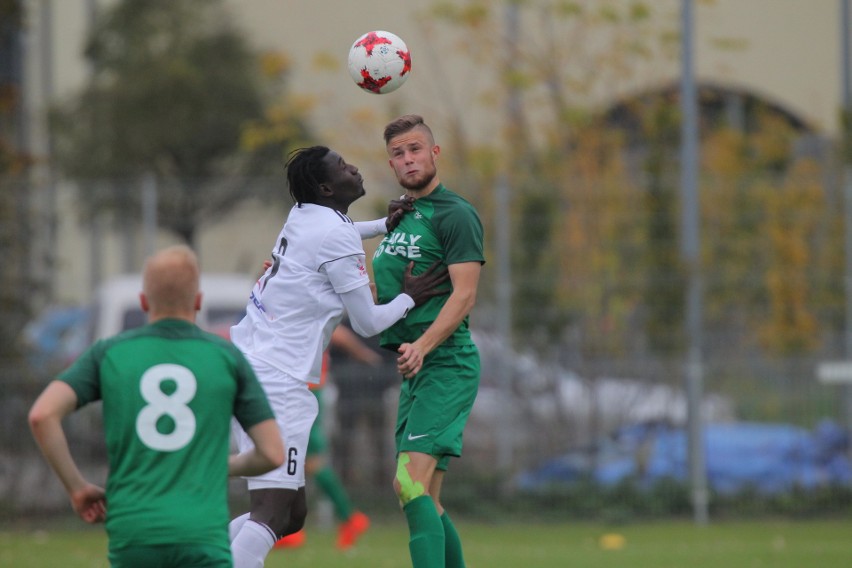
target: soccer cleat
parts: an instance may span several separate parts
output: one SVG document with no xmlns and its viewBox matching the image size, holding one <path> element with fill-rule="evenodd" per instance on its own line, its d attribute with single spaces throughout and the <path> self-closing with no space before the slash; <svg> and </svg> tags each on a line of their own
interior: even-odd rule
<svg viewBox="0 0 852 568">
<path fill-rule="evenodd" d="M 305 544 L 306 538 L 305 530 L 304 528 L 296 532 L 281 538 L 275 543 L 274 548 L 278 549 L 285 548 L 295 548 L 303 546 Z"/>
<path fill-rule="evenodd" d="M 340 525 L 338 534 L 337 547 L 342 550 L 348 549 L 355 545 L 357 540 L 369 527 L 370 523 L 369 519 L 365 514 L 356 511 L 351 515 L 349 519 L 344 522 Z"/>
</svg>

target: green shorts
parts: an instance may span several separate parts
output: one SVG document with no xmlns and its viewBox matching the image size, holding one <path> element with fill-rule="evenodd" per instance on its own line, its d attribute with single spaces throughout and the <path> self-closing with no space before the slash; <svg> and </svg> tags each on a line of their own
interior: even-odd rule
<svg viewBox="0 0 852 568">
<path fill-rule="evenodd" d="M 322 393 L 322 389 L 311 389 L 318 401 L 318 413 L 310 432 L 307 450 L 307 456 L 321 455 L 325 453 L 328 447 L 328 442 L 322 422 L 324 407 Z"/>
<path fill-rule="evenodd" d="M 110 550 L 108 555 L 111 568 L 148 568 L 154 566 L 161 568 L 233 568 L 233 562 L 230 548 L 226 546 L 216 546 L 208 544 L 193 544 L 183 543 L 179 544 L 140 546 L 132 546 L 116 550 Z"/>
<path fill-rule="evenodd" d="M 477 394 L 480 377 L 480 357 L 476 345 L 458 346 L 442 346 L 427 355 L 422 368 L 414 378 L 402 381 L 395 435 L 397 452 L 410 451 L 430 454 L 438 459 L 438 469 L 446 470 L 450 457 L 461 457 L 463 432 Z"/>
</svg>

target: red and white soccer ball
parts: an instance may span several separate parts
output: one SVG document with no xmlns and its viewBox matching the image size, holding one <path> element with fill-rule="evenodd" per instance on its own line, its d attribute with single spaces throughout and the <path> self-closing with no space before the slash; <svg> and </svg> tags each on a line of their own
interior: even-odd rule
<svg viewBox="0 0 852 568">
<path fill-rule="evenodd" d="M 370 93 L 377 94 L 384 94 L 394 91 L 404 84 L 411 72 L 411 58 L 409 50 L 403 40 L 394 34 L 386 31 L 371 31 L 358 38 L 351 47 L 348 58 L 348 67 L 351 77 L 360 88 Z"/>
</svg>

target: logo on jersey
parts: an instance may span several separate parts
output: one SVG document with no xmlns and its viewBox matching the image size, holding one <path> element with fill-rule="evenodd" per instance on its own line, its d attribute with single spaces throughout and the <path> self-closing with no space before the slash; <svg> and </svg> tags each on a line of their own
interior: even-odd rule
<svg viewBox="0 0 852 568">
<path fill-rule="evenodd" d="M 421 250 L 417 243 L 423 236 L 399 232 L 395 232 L 386 236 L 377 248 L 373 258 L 378 258 L 381 254 L 387 254 L 397 256 L 401 256 L 412 259 L 421 257 Z"/>
<path fill-rule="evenodd" d="M 252 302 L 255 306 L 260 312 L 265 313 L 266 311 L 265 307 L 264 306 L 260 300 L 256 295 L 254 292 L 252 292 L 250 298 Z"/>
<path fill-rule="evenodd" d="M 356 266 L 360 276 L 366 276 L 367 274 L 367 270 L 365 264 L 365 262 L 359 257 L 357 260 Z"/>
</svg>

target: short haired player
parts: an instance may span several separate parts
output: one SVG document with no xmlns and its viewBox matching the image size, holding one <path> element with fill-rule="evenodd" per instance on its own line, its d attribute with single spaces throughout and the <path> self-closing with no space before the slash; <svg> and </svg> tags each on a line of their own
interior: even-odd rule
<svg viewBox="0 0 852 568">
<path fill-rule="evenodd" d="M 406 212 L 396 227 L 376 249 L 373 264 L 379 302 L 386 302 L 398 293 L 404 273 L 413 260 L 415 274 L 437 263 L 448 268 L 451 284 L 450 295 L 434 298 L 412 310 L 404 322 L 398 322 L 381 335 L 381 346 L 398 351 L 398 370 L 403 375 L 395 434 L 398 459 L 394 487 L 403 508 L 410 530 L 409 550 L 414 568 L 462 568 L 464 563 L 460 538 L 439 498 L 450 458 L 461 456 L 463 431 L 477 394 L 480 377 L 479 354 L 469 332 L 469 315 L 475 304 L 481 267 L 484 262 L 482 225 L 475 209 L 469 202 L 443 185 L 438 177 L 436 164 L 440 151 L 431 130 L 419 115 L 405 115 L 386 125 L 384 136 L 390 165 L 407 196 L 413 199 L 413 211 Z"/>
<path fill-rule="evenodd" d="M 199 271 L 195 255 L 184 245 L 164 249 L 146 260 L 140 304 L 148 314 L 148 325 L 96 342 L 69 368 L 47 386 L 32 407 L 28 420 L 38 445 L 70 495 L 73 508 L 88 523 L 106 520 L 110 565 L 116 568 L 151 566 L 178 568 L 189 566 L 231 567 L 232 561 L 227 532 L 229 515 L 227 475 L 257 475 L 281 465 L 285 451 L 271 408 L 249 364 L 235 346 L 220 337 L 204 332 L 193 323 L 202 298 L 199 288 Z M 109 461 L 106 491 L 84 479 L 73 459 L 60 421 L 74 410 L 97 400 L 103 400 L 103 424 Z M 253 441 L 253 448 L 242 454 L 229 456 L 231 415 L 237 419 Z"/>
<path fill-rule="evenodd" d="M 268 553 L 278 539 L 301 529 L 306 518 L 305 467 L 309 434 L 317 412 L 317 398 L 308 390 L 308 384 L 319 382 L 323 354 L 345 310 L 355 331 L 363 336 L 373 336 L 406 316 L 410 309 L 445 291 L 437 288 L 448 279 L 447 273 L 432 268 L 418 277 L 403 275 L 399 293 L 382 305 L 375 304 L 368 277 L 362 239 L 381 235 L 394 228 L 407 202 L 392 201 L 387 218 L 355 224 L 347 215 L 350 205 L 366 193 L 358 169 L 324 145 L 296 150 L 287 162 L 287 181 L 294 204 L 272 248 L 272 264 L 256 282 L 248 301 L 246 316 L 231 329 L 231 338 L 251 362 L 275 412 L 287 447 L 286 463 L 275 471 L 248 479 L 250 512 L 231 520 L 230 531 L 236 568 L 256 568 L 262 566 Z M 241 432 L 236 433 L 240 450 L 250 447 L 250 442 Z"/>
</svg>

